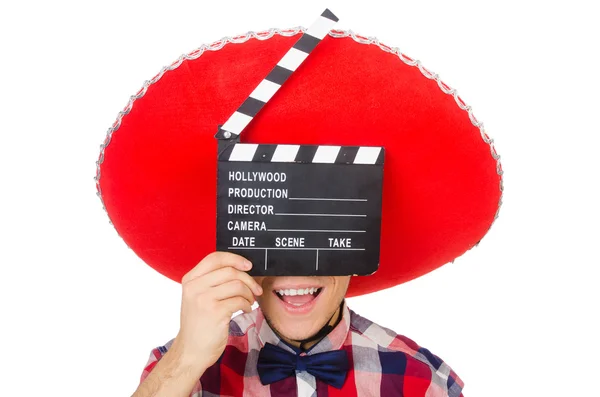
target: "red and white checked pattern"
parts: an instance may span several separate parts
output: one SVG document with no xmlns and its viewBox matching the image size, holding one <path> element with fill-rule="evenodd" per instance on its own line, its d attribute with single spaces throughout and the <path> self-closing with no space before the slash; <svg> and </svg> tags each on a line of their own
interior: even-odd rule
<svg viewBox="0 0 600 397">
<path fill-rule="evenodd" d="M 292 348 L 280 340 L 266 322 L 260 308 L 248 314 L 242 314 L 231 320 L 228 344 L 221 359 L 205 372 L 194 387 L 190 397 L 236 396 L 299 397 L 317 397 L 360 396 L 387 397 L 401 394 L 406 397 L 462 397 L 463 382 L 447 364 L 409 339 L 374 323 L 354 313 L 344 304 L 342 320 L 330 333 L 305 354 L 312 354 L 332 350 L 346 350 L 349 355 L 351 367 L 343 387 L 339 390 L 322 382 L 305 372 L 297 372 L 296 376 L 268 385 L 262 385 L 257 373 L 256 364 L 259 351 L 268 342 L 294 353 Z M 153 350 L 141 377 L 142 382 L 171 345 L 171 341 L 165 345 Z"/>
</svg>

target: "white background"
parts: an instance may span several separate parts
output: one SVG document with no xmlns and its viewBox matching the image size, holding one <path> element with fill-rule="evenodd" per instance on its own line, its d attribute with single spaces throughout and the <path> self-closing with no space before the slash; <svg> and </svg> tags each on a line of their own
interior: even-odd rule
<svg viewBox="0 0 600 397">
<path fill-rule="evenodd" d="M 276 1 L 178 2 L 127 1 L 70 2 L 56 0 L 43 2 L 2 2 L 0 6 L 0 341 L 0 395 L 123 396 L 132 394 L 151 349 L 171 339 L 177 332 L 181 287 L 150 269 L 127 248 L 110 225 L 94 192 L 95 162 L 106 131 L 129 98 L 164 65 L 205 43 L 252 30 L 307 25 L 327 6 L 341 18 L 338 27 L 376 38 L 420 60 L 460 93 L 495 140 L 505 171 L 505 198 L 500 217 L 478 248 L 431 274 L 394 289 L 350 300 L 349 304 L 358 313 L 411 338 L 446 360 L 464 380 L 466 396 L 598 396 L 599 316 L 598 202 L 599 89 L 598 12 L 591 1 L 489 1 L 366 1 L 290 2 Z"/>
</svg>

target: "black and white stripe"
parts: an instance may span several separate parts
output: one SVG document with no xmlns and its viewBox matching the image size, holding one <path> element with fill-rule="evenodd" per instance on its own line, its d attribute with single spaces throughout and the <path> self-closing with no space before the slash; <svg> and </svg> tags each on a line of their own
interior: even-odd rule
<svg viewBox="0 0 600 397">
<path fill-rule="evenodd" d="M 262 108 L 272 97 L 289 77 L 301 64 L 328 33 L 339 19 L 330 11 L 327 8 L 321 15 L 307 30 L 287 53 L 283 57 L 274 68 L 267 76 L 256 88 L 232 116 L 220 127 L 218 132 L 215 137 L 218 139 L 235 139 L 244 129 Z"/>
<path fill-rule="evenodd" d="M 383 164 L 384 156 L 384 151 L 382 147 L 357 146 L 310 145 L 292 145 L 252 144 L 245 144 L 237 143 L 230 146 L 220 154 L 219 161 L 256 162 L 285 163 L 309 163 L 332 164 L 363 164 L 368 165 Z"/>
</svg>

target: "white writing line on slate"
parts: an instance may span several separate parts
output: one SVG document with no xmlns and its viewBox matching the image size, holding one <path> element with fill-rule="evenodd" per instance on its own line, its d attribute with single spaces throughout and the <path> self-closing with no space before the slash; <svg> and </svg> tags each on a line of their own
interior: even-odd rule
<svg viewBox="0 0 600 397">
<path fill-rule="evenodd" d="M 298 247 L 294 248 L 280 247 L 279 248 L 273 247 L 249 247 L 235 246 L 231 246 L 227 249 L 234 250 L 292 250 L 290 251 L 298 250 L 313 250 L 344 251 L 364 251 L 366 248 L 308 248 L 306 247 L 302 248 Z"/>
<path fill-rule="evenodd" d="M 290 229 L 269 229 L 266 231 L 271 232 L 327 232 L 336 233 L 334 232 L 347 233 L 363 233 L 367 231 L 363 230 L 325 230 L 321 229 L 315 230 L 310 230 Z"/>
<path fill-rule="evenodd" d="M 321 201 L 349 201 L 366 202 L 369 200 L 365 199 L 353 199 L 333 198 L 289 198 L 289 200 L 302 200 Z"/>
<path fill-rule="evenodd" d="M 360 214 L 323 214 L 303 213 L 305 214 L 299 213 L 276 213 L 273 215 L 286 216 L 323 216 L 344 217 L 366 217 L 366 215 Z"/>
</svg>

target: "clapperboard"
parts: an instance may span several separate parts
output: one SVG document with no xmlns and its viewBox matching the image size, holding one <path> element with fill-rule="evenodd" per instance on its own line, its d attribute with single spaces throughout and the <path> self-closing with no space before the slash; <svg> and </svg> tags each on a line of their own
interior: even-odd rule
<svg viewBox="0 0 600 397">
<path fill-rule="evenodd" d="M 236 111 L 219 129 L 215 136 L 219 141 L 217 187 L 217 250 L 233 252 L 248 258 L 253 264 L 250 275 L 369 275 L 377 270 L 379 261 L 384 152 L 382 147 L 315 145 L 263 144 L 240 143 L 239 137 L 242 131 L 288 78 L 327 34 L 339 19 L 328 9 L 315 21 Z"/>
</svg>

